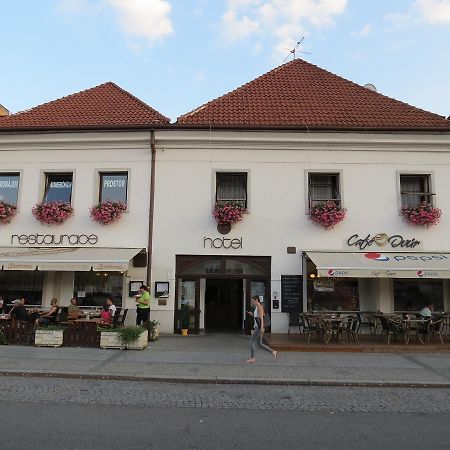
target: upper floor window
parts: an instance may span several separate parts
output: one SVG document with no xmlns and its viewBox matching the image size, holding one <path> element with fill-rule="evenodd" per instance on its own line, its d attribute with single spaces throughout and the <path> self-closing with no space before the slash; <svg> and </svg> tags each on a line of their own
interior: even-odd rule
<svg viewBox="0 0 450 450">
<path fill-rule="evenodd" d="M 243 208 L 247 208 L 247 173 L 241 173 L 229 172 L 219 173 L 216 173 L 216 204 L 221 205 L 229 203 L 235 204 Z"/>
<path fill-rule="evenodd" d="M 12 204 L 17 206 L 19 187 L 20 177 L 20 173 L 0 173 L 0 201 Z"/>
<path fill-rule="evenodd" d="M 45 202 L 51 202 L 56 201 L 69 203 L 71 202 L 73 174 L 71 173 L 61 173 L 57 174 L 51 173 L 46 173 L 46 183 L 44 199 Z"/>
<path fill-rule="evenodd" d="M 427 203 L 432 204 L 434 195 L 431 191 L 431 182 L 429 174 L 401 174 L 400 177 L 401 206 L 404 207 L 410 206 L 414 207 L 418 206 L 422 203 Z"/>
<path fill-rule="evenodd" d="M 341 202 L 339 175 L 338 173 L 308 173 L 308 199 L 310 208 L 316 205 L 332 201 L 340 206 Z"/>
<path fill-rule="evenodd" d="M 105 172 L 100 174 L 100 187 L 99 198 L 100 202 L 110 201 L 113 202 L 119 202 L 127 203 L 127 196 L 128 172 Z"/>
</svg>

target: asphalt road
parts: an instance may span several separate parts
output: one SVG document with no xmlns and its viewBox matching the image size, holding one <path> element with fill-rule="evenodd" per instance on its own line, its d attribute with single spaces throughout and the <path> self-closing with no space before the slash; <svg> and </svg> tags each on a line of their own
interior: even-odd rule
<svg viewBox="0 0 450 450">
<path fill-rule="evenodd" d="M 170 449 L 273 449 L 450 449 L 450 389 L 361 388 L 329 387 L 180 384 L 47 378 L 0 377 L 0 449 L 89 449 L 93 448 Z"/>
</svg>

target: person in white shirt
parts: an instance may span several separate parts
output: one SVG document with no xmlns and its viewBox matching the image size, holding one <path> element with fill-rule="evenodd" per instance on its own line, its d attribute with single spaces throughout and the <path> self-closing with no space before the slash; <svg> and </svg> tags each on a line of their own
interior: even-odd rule
<svg viewBox="0 0 450 450">
<path fill-rule="evenodd" d="M 111 313 L 111 320 L 113 320 L 116 312 L 116 307 L 113 302 L 113 299 L 110 297 L 109 297 L 106 302 L 109 308 L 109 310 Z"/>
<path fill-rule="evenodd" d="M 424 318 L 431 318 L 432 316 L 432 312 L 434 308 L 433 304 L 432 303 L 428 303 L 424 308 L 423 307 L 419 314 Z"/>
</svg>

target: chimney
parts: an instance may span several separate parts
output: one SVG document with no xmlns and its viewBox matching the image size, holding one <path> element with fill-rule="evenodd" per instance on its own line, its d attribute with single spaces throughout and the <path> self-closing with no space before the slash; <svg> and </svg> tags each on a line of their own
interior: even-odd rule
<svg viewBox="0 0 450 450">
<path fill-rule="evenodd" d="M 8 110 L 3 106 L 0 103 L 0 116 L 5 116 L 10 114 Z"/>
</svg>

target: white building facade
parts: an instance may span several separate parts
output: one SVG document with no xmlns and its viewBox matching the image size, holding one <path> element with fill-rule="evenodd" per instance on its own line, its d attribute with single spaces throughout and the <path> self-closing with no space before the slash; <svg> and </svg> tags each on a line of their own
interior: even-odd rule
<svg viewBox="0 0 450 450">
<path fill-rule="evenodd" d="M 162 322 L 162 330 L 179 332 L 188 311 L 191 332 L 245 329 L 251 295 L 259 294 L 272 318 L 272 332 L 288 332 L 289 313 L 317 309 L 374 311 L 415 310 L 432 301 L 437 309 L 449 310 L 450 243 L 449 218 L 450 128 L 447 120 L 369 91 L 303 62 L 294 61 L 180 118 L 175 129 L 156 131 L 157 169 L 155 196 L 153 281 L 163 286 L 167 282 L 168 293 L 155 301 L 153 316 Z M 441 222 L 429 227 L 406 224 L 401 211 L 402 206 L 425 202 L 442 210 Z M 310 206 L 332 200 L 347 210 L 345 219 L 329 230 L 308 219 Z M 228 234 L 220 234 L 211 212 L 219 202 L 238 203 L 247 209 L 242 220 L 234 224 Z M 308 88 L 308 75 L 319 83 Z M 328 94 L 330 89 L 339 93 L 336 98 Z M 328 86 L 322 93 L 317 86 Z"/>
<path fill-rule="evenodd" d="M 162 122 L 166 119 L 113 84 L 109 83 L 66 98 L 37 108 L 29 112 L 2 118 L 0 124 L 0 200 L 16 206 L 16 214 L 11 221 L 0 225 L 0 294 L 9 304 L 13 299 L 24 296 L 28 304 L 48 306 L 51 298 L 56 297 L 60 306 L 67 306 L 74 295 L 80 306 L 101 306 L 110 296 L 119 307 L 131 309 L 127 319 L 131 323 L 134 318 L 135 302 L 134 297 L 140 285 L 146 282 L 149 239 L 149 215 L 152 153 L 151 148 L 152 122 Z M 31 212 L 37 203 L 56 201 L 70 203 L 74 214 L 61 224 L 41 224 Z M 93 220 L 90 213 L 92 206 L 108 201 L 122 203 L 126 207 L 119 220 L 106 224 Z M 129 125 L 124 125 L 119 116 L 95 113 L 95 108 L 106 110 L 122 106 L 129 111 Z M 62 111 L 50 112 L 46 109 L 56 104 Z M 33 129 L 28 125 L 40 120 L 39 124 Z M 83 123 L 77 123 L 76 117 L 82 117 Z"/>
</svg>

